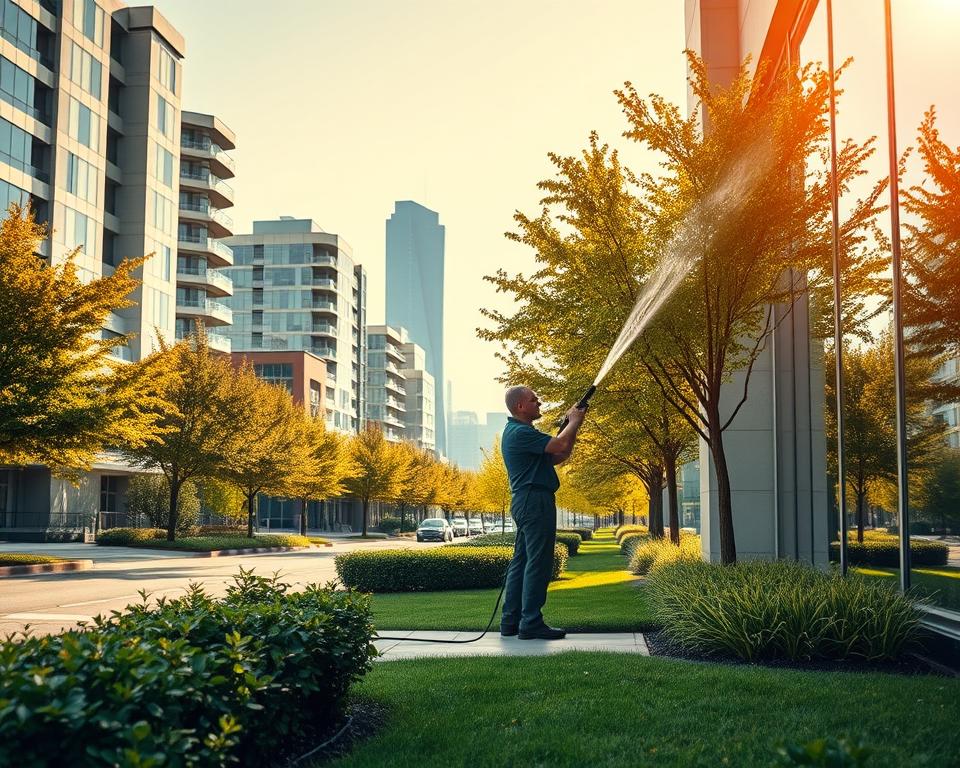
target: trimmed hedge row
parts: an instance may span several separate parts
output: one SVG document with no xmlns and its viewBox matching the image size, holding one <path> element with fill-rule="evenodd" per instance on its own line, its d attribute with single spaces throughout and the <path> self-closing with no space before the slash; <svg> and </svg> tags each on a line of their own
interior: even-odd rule
<svg viewBox="0 0 960 768">
<path fill-rule="evenodd" d="M 0 553 L 0 566 L 28 565 L 37 564 L 48 564 L 62 562 L 66 562 L 67 558 L 39 554 L 27 553 L 18 553 L 11 552 L 7 553 Z"/>
<path fill-rule="evenodd" d="M 458 542 L 457 545 L 488 546 L 515 546 L 516 533 L 493 533 L 476 536 L 466 542 Z M 561 544 L 567 548 L 570 557 L 577 555 L 582 540 L 579 534 L 560 531 L 556 532 L 556 543 Z"/>
<path fill-rule="evenodd" d="M 251 539 L 245 535 L 225 535 L 209 534 L 198 536 L 186 536 L 171 542 L 166 540 L 166 531 L 162 529 L 114 528 L 98 533 L 97 544 L 105 546 L 121 546 L 155 548 L 191 551 L 211 551 L 223 549 L 235 549 L 285 547 L 302 547 L 311 546 L 308 538 L 293 534 L 276 534 L 258 535 Z"/>
<path fill-rule="evenodd" d="M 747 660 L 784 658 L 792 660 L 862 658 L 870 660 L 895 659 L 911 648 L 919 637 L 921 616 L 917 603 L 885 584 L 852 574 L 842 578 L 837 572 L 829 575 L 799 563 L 753 561 L 727 566 L 696 561 L 673 562 L 652 569 L 644 589 L 655 621 L 661 624 L 666 636 L 683 648 L 703 653 L 731 655 Z"/>
<path fill-rule="evenodd" d="M 488 546 L 466 543 L 427 549 L 406 549 L 367 551 L 360 550 L 336 555 L 334 562 L 337 573 L 344 585 L 360 591 L 381 593 L 390 592 L 431 591 L 499 587 L 502 583 L 513 554 L 512 546 Z M 555 545 L 554 566 L 551 578 L 557 579 L 565 570 L 567 559 L 567 549 L 560 545 Z"/>
<path fill-rule="evenodd" d="M 492 546 L 503 547 L 508 547 L 512 553 L 515 546 L 515 534 L 490 534 L 485 536 L 492 536 L 497 540 L 481 541 L 484 537 L 478 536 L 466 541 L 444 545 L 444 548 L 469 547 L 488 547 Z M 554 564 L 551 579 L 557 579 L 566 569 L 569 558 L 569 548 L 557 541 L 554 547 Z"/>
<path fill-rule="evenodd" d="M 619 540 L 620 550 L 621 554 L 628 558 L 632 557 L 634 552 L 639 545 L 649 540 L 649 534 L 645 532 L 628 532 Z"/>
<path fill-rule="evenodd" d="M 564 528 L 562 529 L 558 529 L 558 532 L 569 533 L 575 533 L 579 535 L 582 541 L 588 541 L 592 540 L 594 531 L 588 528 Z"/>
<path fill-rule="evenodd" d="M 866 534 L 862 543 L 856 541 L 855 533 L 848 541 L 847 550 L 850 563 L 854 565 L 870 565 L 884 567 L 899 567 L 899 538 L 878 532 L 871 532 L 871 536 Z M 942 566 L 947 564 L 950 548 L 942 542 L 919 539 L 910 539 L 911 566 Z M 839 561 L 839 542 L 832 542 L 830 546 L 831 559 Z"/>
<path fill-rule="evenodd" d="M 9 639 L 0 644 L 0 765 L 245 766 L 273 765 L 313 747 L 323 734 L 318 730 L 342 718 L 349 685 L 369 670 L 374 655 L 368 597 L 309 585 L 304 591 L 286 595 L 289 586 L 242 570 L 224 599 L 211 599 L 197 584 L 182 598 L 130 606 L 128 612 L 110 619 L 96 618 L 92 626 L 58 635 Z"/>
<path fill-rule="evenodd" d="M 630 558 L 629 568 L 635 575 L 646 575 L 654 568 L 672 562 L 680 560 L 687 561 L 702 561 L 699 536 L 681 533 L 679 546 L 673 544 L 669 538 L 657 539 L 647 539 L 639 542 Z"/>
<path fill-rule="evenodd" d="M 131 546 L 160 539 L 165 539 L 167 534 L 166 530 L 158 528 L 124 528 L 120 527 L 99 531 L 96 540 L 97 545 L 112 546 Z"/>
<path fill-rule="evenodd" d="M 614 533 L 617 543 L 621 543 L 622 539 L 629 534 L 648 534 L 649 532 L 647 526 L 639 525 L 623 525 L 616 528 Z"/>
</svg>

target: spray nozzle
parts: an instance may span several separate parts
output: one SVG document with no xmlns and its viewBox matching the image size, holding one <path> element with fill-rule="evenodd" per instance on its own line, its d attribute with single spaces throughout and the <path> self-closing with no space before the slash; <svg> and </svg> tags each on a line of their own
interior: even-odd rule
<svg viewBox="0 0 960 768">
<path fill-rule="evenodd" d="M 590 400 L 596 391 L 596 384 L 592 384 L 588 389 L 581 399 L 577 402 L 576 407 L 579 409 L 583 410 L 587 408 Z M 560 425 L 559 431 L 562 431 L 568 424 L 569 420 L 565 417 Z"/>
</svg>

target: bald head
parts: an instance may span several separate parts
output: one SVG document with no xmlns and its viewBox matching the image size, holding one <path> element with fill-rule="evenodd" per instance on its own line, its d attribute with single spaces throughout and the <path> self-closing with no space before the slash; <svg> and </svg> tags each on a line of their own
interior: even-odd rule
<svg viewBox="0 0 960 768">
<path fill-rule="evenodd" d="M 528 400 L 532 392 L 528 387 L 522 386 L 514 386 L 507 389 L 505 393 L 505 404 L 507 409 L 511 414 L 515 415 L 525 400 Z"/>
</svg>

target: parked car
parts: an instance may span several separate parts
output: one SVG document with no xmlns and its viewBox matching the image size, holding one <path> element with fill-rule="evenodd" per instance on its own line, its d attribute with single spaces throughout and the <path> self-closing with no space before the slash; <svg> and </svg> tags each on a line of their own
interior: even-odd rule
<svg viewBox="0 0 960 768">
<path fill-rule="evenodd" d="M 484 532 L 484 526 L 482 521 L 478 518 L 471 518 L 469 521 L 469 533 L 471 536 L 476 535 L 482 535 Z"/>
<path fill-rule="evenodd" d="M 419 525 L 416 531 L 416 538 L 418 542 L 433 541 L 441 541 L 448 542 L 453 540 L 454 536 L 453 529 L 449 523 L 443 518 L 429 518 L 422 521 Z"/>
<path fill-rule="evenodd" d="M 485 533 L 511 533 L 515 532 L 514 522 L 511 517 L 507 517 L 505 521 L 501 521 L 499 518 L 486 524 L 485 529 Z"/>
<path fill-rule="evenodd" d="M 465 517 L 455 517 L 452 522 L 453 532 L 455 536 L 467 536 L 468 530 L 468 525 Z"/>
</svg>

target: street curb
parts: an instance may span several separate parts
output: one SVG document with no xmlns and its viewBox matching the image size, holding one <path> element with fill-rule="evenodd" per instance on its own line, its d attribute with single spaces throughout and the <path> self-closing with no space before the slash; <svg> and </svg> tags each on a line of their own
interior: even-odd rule
<svg viewBox="0 0 960 768">
<path fill-rule="evenodd" d="M 93 560 L 74 560 L 54 563 L 27 564 L 8 566 L 0 566 L 0 577 L 11 576 L 28 575 L 42 573 L 53 573 L 86 570 L 92 568 L 93 564 Z"/>
<path fill-rule="evenodd" d="M 188 550 L 182 550 L 168 549 L 164 551 L 182 552 L 200 557 L 213 557 L 252 554 L 288 552 L 308 550 L 313 548 L 313 546 L 308 547 L 284 547 L 252 548 L 234 549 L 216 550 L 204 552 L 199 552 Z"/>
</svg>

